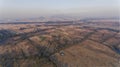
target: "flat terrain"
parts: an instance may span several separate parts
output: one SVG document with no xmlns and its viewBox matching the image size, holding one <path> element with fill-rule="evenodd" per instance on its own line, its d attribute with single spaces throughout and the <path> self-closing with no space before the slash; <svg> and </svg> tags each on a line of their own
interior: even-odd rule
<svg viewBox="0 0 120 67">
<path fill-rule="evenodd" d="M 69 21 L 41 22 L 22 22 L 4 23 L 0 23 L 0 67 L 119 67 L 120 65 L 120 26 L 119 21 L 113 20 L 107 20 L 103 19 L 105 20 L 85 20 L 73 21 Z"/>
</svg>

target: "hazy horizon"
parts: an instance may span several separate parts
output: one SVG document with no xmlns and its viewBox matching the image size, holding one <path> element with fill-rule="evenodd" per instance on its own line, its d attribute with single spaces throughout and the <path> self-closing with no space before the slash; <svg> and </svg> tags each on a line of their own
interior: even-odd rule
<svg viewBox="0 0 120 67">
<path fill-rule="evenodd" d="M 120 12 L 119 6 L 120 8 L 119 1 L 120 0 L 0 0 L 0 18 L 8 18 L 29 17 L 45 16 L 48 15 L 46 16 L 53 15 L 61 15 L 59 14 L 64 15 L 74 16 L 89 17 L 114 17 L 119 16 L 119 10 Z"/>
</svg>

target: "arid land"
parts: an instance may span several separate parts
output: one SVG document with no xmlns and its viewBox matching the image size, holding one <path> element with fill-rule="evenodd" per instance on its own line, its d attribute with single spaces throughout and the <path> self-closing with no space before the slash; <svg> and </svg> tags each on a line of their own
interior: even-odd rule
<svg viewBox="0 0 120 67">
<path fill-rule="evenodd" d="M 53 21 L 45 22 L 20 22 L 4 23 L 0 23 L 0 67 L 119 67 L 120 65 L 120 25 L 119 21 L 115 20 L 107 19 L 101 19 L 99 20 L 87 20 L 67 21 L 57 21 L 51 22 Z"/>
</svg>

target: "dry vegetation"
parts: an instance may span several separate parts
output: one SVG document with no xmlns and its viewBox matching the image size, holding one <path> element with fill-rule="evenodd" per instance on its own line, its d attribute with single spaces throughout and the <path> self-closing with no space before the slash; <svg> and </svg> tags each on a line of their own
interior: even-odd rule
<svg viewBox="0 0 120 67">
<path fill-rule="evenodd" d="M 0 24 L 0 67 L 118 67 L 120 66 L 119 62 L 120 56 L 120 34 L 118 28 L 116 29 L 115 30 L 114 25 L 115 27 L 117 22 L 105 21 L 92 21 L 91 20 L 91 25 L 90 25 L 90 21 L 86 23 L 73 22 L 67 21 L 69 22 L 50 22 L 49 24 L 45 23 L 41 23 L 13 24 Z M 104 26 L 105 24 L 107 28 L 103 28 L 99 27 L 104 23 Z M 94 25 L 94 24 L 98 26 L 90 26 L 93 25 Z M 109 26 L 110 24 L 110 28 Z"/>
</svg>

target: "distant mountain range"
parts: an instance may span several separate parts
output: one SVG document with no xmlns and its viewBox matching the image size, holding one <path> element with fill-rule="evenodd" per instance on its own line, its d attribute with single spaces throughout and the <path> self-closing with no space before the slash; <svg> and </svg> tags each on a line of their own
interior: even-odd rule
<svg viewBox="0 0 120 67">
<path fill-rule="evenodd" d="M 23 18 L 18 18 L 12 19 L 8 18 L 4 19 L 0 19 L 0 23 L 4 23 L 8 22 L 6 23 L 11 22 L 42 22 L 55 21 L 74 21 L 79 20 L 83 21 L 90 20 L 99 20 L 103 19 L 101 20 L 106 19 L 115 19 L 116 20 L 117 19 L 118 21 L 119 17 L 115 17 L 105 18 L 98 17 L 94 18 L 85 17 L 87 18 L 82 18 L 78 16 L 68 16 L 60 15 L 56 15 L 54 16 L 43 16 L 37 17 Z"/>
</svg>

